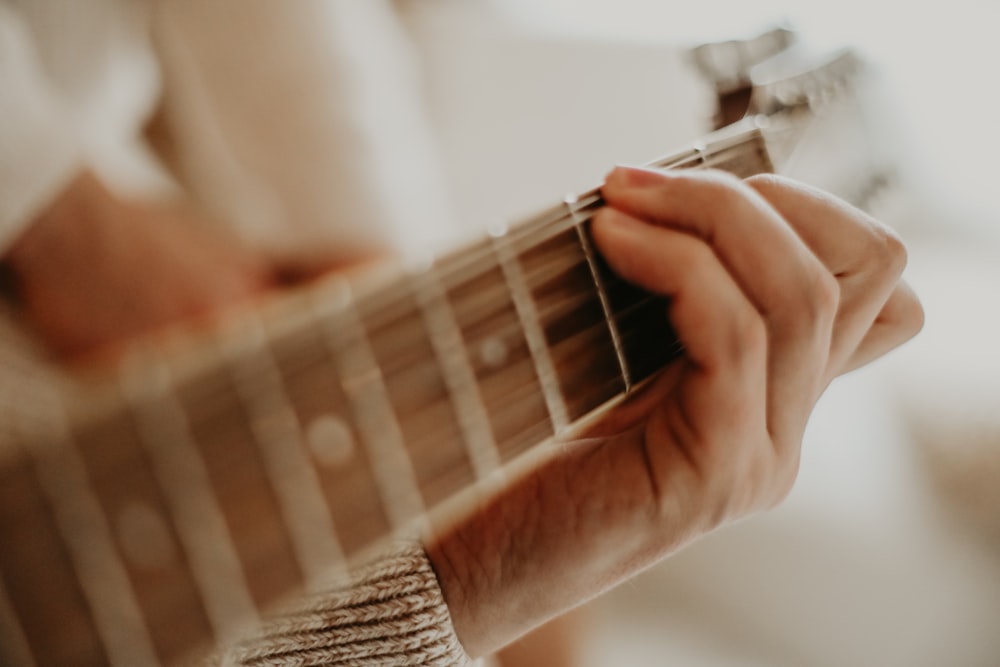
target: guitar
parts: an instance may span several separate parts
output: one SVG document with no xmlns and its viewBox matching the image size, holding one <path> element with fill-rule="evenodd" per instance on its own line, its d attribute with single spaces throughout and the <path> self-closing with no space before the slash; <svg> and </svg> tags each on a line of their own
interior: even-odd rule
<svg viewBox="0 0 1000 667">
<path fill-rule="evenodd" d="M 664 300 L 625 283 L 610 271 L 589 241 L 589 220 L 603 203 L 595 188 L 513 226 L 493 228 L 487 238 L 425 266 L 353 283 L 334 277 L 245 312 L 211 330 L 137 344 L 117 367 L 96 377 L 74 376 L 23 390 L 34 411 L 7 425 L 0 446 L 0 657 L 5 665 L 184 665 L 253 624 L 267 610 L 299 593 L 328 583 L 396 536 L 462 515 L 462 509 L 552 454 L 554 443 L 622 398 L 684 352 L 673 338 Z M 823 170 L 813 171 L 804 149 L 824 141 L 845 117 L 855 119 L 861 62 L 847 51 L 790 74 L 773 72 L 793 62 L 790 32 L 778 30 L 746 42 L 715 45 L 695 51 L 695 60 L 717 85 L 720 103 L 719 128 L 697 144 L 653 163 L 663 169 L 720 168 L 742 176 L 771 171 L 800 174 L 858 202 L 888 174 L 877 161 L 846 171 L 821 151 Z"/>
</svg>

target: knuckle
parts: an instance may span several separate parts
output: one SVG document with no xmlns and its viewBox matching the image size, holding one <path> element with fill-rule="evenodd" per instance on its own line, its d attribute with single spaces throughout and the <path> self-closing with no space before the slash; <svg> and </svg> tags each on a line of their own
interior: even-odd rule
<svg viewBox="0 0 1000 667">
<path fill-rule="evenodd" d="M 703 196 L 706 201 L 719 208 L 731 210 L 740 206 L 747 199 L 748 193 L 744 182 L 730 173 L 721 171 L 714 171 L 706 173 L 702 182 Z"/>
<path fill-rule="evenodd" d="M 765 196 L 769 193 L 782 189 L 785 184 L 785 180 L 776 174 L 766 173 L 762 173 L 753 175 L 744 179 L 745 183 Z"/>
<path fill-rule="evenodd" d="M 858 266 L 851 268 L 858 273 L 870 276 L 876 280 L 894 281 L 902 274 L 907 264 L 908 256 L 906 245 L 898 234 L 888 226 L 872 218 L 867 218 L 863 227 L 866 238 L 867 251 L 859 255 L 856 261 Z"/>
<path fill-rule="evenodd" d="M 905 333 L 909 336 L 915 335 L 922 330 L 925 324 L 925 312 L 921 304 L 916 298 L 905 300 L 904 304 L 900 309 L 902 313 L 899 318 L 900 325 Z"/>
<path fill-rule="evenodd" d="M 707 245 L 699 241 L 694 241 L 686 245 L 683 253 L 679 253 L 676 259 L 677 267 L 681 276 L 688 281 L 696 283 L 706 280 L 714 271 L 718 261 L 712 249 Z"/>
<path fill-rule="evenodd" d="M 887 227 L 881 226 L 881 252 L 883 263 L 887 272 L 897 277 L 903 273 L 908 261 L 908 253 L 905 244 L 899 235 Z"/>
<path fill-rule="evenodd" d="M 766 354 L 768 343 L 768 330 L 764 320 L 757 311 L 751 308 L 746 308 L 741 313 L 736 324 L 736 330 L 739 342 L 739 346 L 743 356 L 752 359 L 753 355 Z"/>
<path fill-rule="evenodd" d="M 785 500 L 793 489 L 797 480 L 799 469 L 799 457 L 795 455 L 786 457 L 776 457 L 769 471 L 767 491 L 763 494 L 768 509 L 775 507 Z"/>
<path fill-rule="evenodd" d="M 776 477 L 772 495 L 770 499 L 770 506 L 766 509 L 772 509 L 782 503 L 790 494 L 794 487 L 797 478 L 797 474 L 787 474 Z"/>
<path fill-rule="evenodd" d="M 809 291 L 808 297 L 813 307 L 815 318 L 825 321 L 832 321 L 839 308 L 841 296 L 841 289 L 838 280 L 831 274 L 825 270 L 819 272 L 813 282 Z"/>
<path fill-rule="evenodd" d="M 825 269 L 820 268 L 811 272 L 808 279 L 802 281 L 796 295 L 789 303 L 792 307 L 786 310 L 783 315 L 787 325 L 793 327 L 800 337 L 813 337 L 823 334 L 831 329 L 840 307 L 841 295 L 841 288 L 837 279 Z"/>
<path fill-rule="evenodd" d="M 841 306 L 841 288 L 837 279 L 831 273 L 817 271 L 804 281 L 796 296 L 787 303 L 787 307 L 774 315 L 775 323 L 781 332 L 781 340 L 786 344 L 792 344 L 797 351 L 813 350 L 808 364 L 798 367 L 799 378 L 805 379 L 807 373 L 819 374 L 824 366 L 816 365 L 820 359 L 825 359 L 835 331 L 838 314 Z"/>
<path fill-rule="evenodd" d="M 925 322 L 925 312 L 918 298 L 905 284 L 899 284 L 879 315 L 877 323 L 890 327 L 897 331 L 901 341 L 913 336 L 923 329 Z"/>
</svg>

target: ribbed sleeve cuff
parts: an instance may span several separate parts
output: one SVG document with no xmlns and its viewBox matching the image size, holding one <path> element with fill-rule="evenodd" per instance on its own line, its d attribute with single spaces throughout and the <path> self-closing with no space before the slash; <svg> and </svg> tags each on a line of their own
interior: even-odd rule
<svg viewBox="0 0 1000 667">
<path fill-rule="evenodd" d="M 17 15 L 10 9 L 0 6 L 0 141 L 0 257 L 26 225 L 61 191 L 81 167 L 82 155 L 74 130 L 57 96 L 50 90 L 36 56 L 29 33 Z"/>
<path fill-rule="evenodd" d="M 264 667 L 354 666 L 359 667 L 465 667 L 473 664 L 457 640 L 435 575 L 423 550 L 414 544 L 376 562 L 357 577 L 353 585 L 311 597 L 298 607 L 267 622 L 258 634 L 230 649 L 222 663 L 227 666 Z"/>
</svg>

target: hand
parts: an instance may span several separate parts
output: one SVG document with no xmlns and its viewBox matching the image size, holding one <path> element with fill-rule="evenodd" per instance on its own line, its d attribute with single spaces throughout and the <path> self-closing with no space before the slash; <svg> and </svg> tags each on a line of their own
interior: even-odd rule
<svg viewBox="0 0 1000 667">
<path fill-rule="evenodd" d="M 615 272 L 650 291 L 670 297 L 670 317 L 687 353 L 654 381 L 543 466 L 512 485 L 475 514 L 427 546 L 461 640 L 471 655 L 487 654 L 541 622 L 601 592 L 721 524 L 773 506 L 786 496 L 796 478 L 802 434 L 816 401 L 834 377 L 883 354 L 917 332 L 923 315 L 915 296 L 899 281 L 906 254 L 897 236 L 871 218 L 826 195 L 779 178 L 761 177 L 742 182 L 720 172 L 660 172 L 620 168 L 609 174 L 603 193 L 608 206 L 597 215 L 592 229 L 595 242 Z"/>
<path fill-rule="evenodd" d="M 57 355 L 68 357 L 107 352 L 131 338 L 179 320 L 203 316 L 263 292 L 273 281 L 271 267 L 234 242 L 195 223 L 193 211 L 176 208 L 145 206 L 124 202 L 110 194 L 93 175 L 82 172 L 52 205 L 36 219 L 4 258 L 14 275 L 18 298 L 25 317 L 41 338 Z"/>
</svg>

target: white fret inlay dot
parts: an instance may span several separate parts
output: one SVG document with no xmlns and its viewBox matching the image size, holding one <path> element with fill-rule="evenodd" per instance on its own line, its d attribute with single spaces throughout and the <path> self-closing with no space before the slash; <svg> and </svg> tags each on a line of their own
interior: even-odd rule
<svg viewBox="0 0 1000 667">
<path fill-rule="evenodd" d="M 509 231 L 508 225 L 502 221 L 497 221 L 488 225 L 487 230 L 488 233 L 492 238 L 497 239 L 503 238 Z"/>
<path fill-rule="evenodd" d="M 306 431 L 306 441 L 310 450 L 321 464 L 331 467 L 343 465 L 350 461 L 354 453 L 354 439 L 349 428 L 340 417 L 332 415 L 323 415 L 313 420 L 309 425 Z"/>
<path fill-rule="evenodd" d="M 481 361 L 490 368 L 497 368 L 504 364 L 508 356 L 508 351 L 507 346 L 500 336 L 490 336 L 481 342 L 478 348 L 478 354 Z"/>
<path fill-rule="evenodd" d="M 119 513 L 117 519 L 117 531 L 122 550 L 126 559 L 135 566 L 144 569 L 161 569 L 170 565 L 175 557 L 175 547 L 168 528 L 159 514 L 145 503 L 133 502 L 124 507 Z"/>
</svg>

